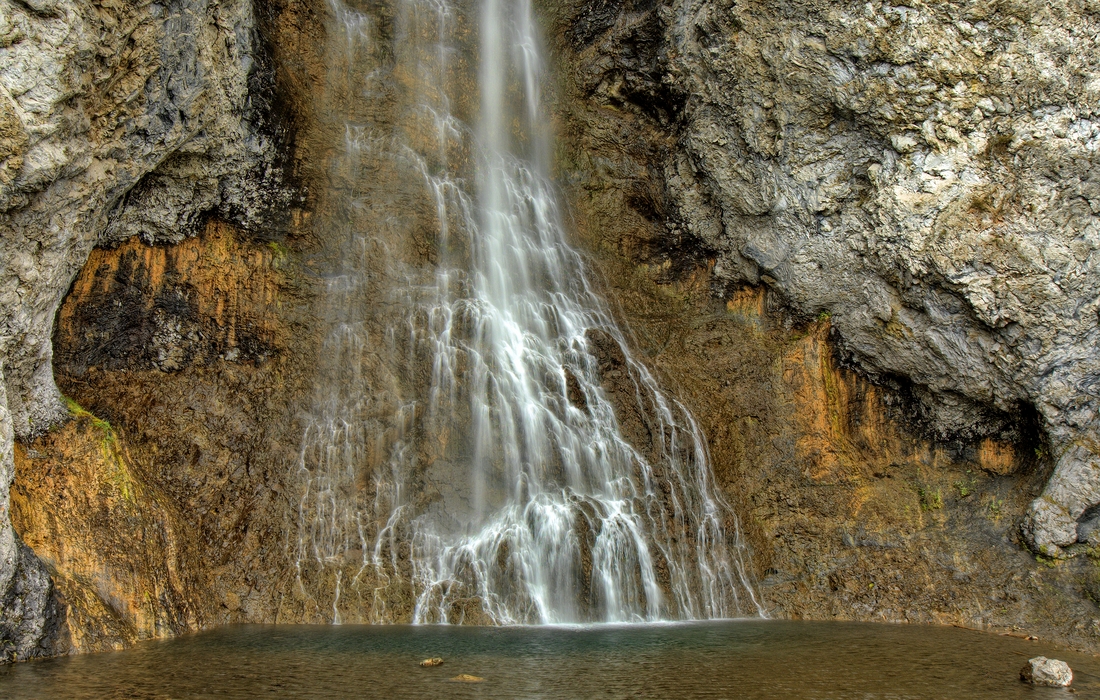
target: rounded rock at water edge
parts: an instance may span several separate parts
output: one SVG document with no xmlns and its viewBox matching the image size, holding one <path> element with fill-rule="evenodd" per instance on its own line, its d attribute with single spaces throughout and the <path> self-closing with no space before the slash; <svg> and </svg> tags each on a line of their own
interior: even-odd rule
<svg viewBox="0 0 1100 700">
<path fill-rule="evenodd" d="M 1055 659 L 1049 659 L 1043 656 L 1038 656 L 1030 659 L 1020 672 L 1021 680 L 1038 686 L 1065 687 L 1072 683 L 1073 675 L 1071 668 L 1065 662 Z"/>
</svg>

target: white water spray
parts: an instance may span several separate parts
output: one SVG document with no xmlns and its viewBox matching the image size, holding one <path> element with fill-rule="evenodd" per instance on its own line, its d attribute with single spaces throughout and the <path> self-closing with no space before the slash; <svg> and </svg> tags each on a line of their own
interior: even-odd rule
<svg viewBox="0 0 1100 700">
<path fill-rule="evenodd" d="M 406 0 L 398 5 L 387 40 L 370 17 L 332 0 L 333 24 L 347 58 L 346 83 L 361 101 L 399 93 L 397 125 L 363 124 L 346 124 L 340 168 L 346 223 L 341 227 L 343 268 L 330 280 L 330 322 L 315 410 L 307 417 L 299 466 L 305 486 L 299 512 L 299 580 L 332 578 L 347 590 L 367 586 L 365 619 L 428 622 L 552 623 L 711 618 L 761 614 L 746 575 L 735 517 L 714 491 L 705 443 L 690 413 L 664 393 L 644 366 L 632 359 L 620 330 L 587 281 L 580 256 L 567 245 L 555 193 L 548 176 L 551 142 L 539 94 L 543 78 L 540 42 L 529 0 Z M 385 202 L 409 194 L 430 205 L 430 250 L 417 256 L 399 252 L 426 227 Z M 371 332 L 372 319 L 384 318 L 388 314 L 384 332 Z"/>
</svg>

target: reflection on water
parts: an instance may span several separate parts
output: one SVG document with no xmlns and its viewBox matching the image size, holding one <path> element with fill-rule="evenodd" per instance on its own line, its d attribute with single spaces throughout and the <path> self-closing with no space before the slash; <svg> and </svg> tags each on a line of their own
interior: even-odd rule
<svg viewBox="0 0 1100 700">
<path fill-rule="evenodd" d="M 627 626 L 478 628 L 438 626 L 328 627 L 254 626 L 227 628 L 182 639 L 147 643 L 129 651 L 23 664 L 0 669 L 0 696 L 14 698 L 241 698 L 262 696 L 296 698 L 663 698 L 858 699 L 963 698 L 972 699 L 1100 697 L 1100 660 L 1033 642 L 953 628 L 817 622 L 744 621 Z M 1040 653 L 1068 660 L 1075 672 L 1074 690 L 1032 688 L 1016 680 L 1025 659 Z M 439 668 L 419 668 L 418 661 L 436 655 L 446 660 Z M 449 680 L 462 673 L 485 678 L 481 684 L 463 684 Z"/>
</svg>

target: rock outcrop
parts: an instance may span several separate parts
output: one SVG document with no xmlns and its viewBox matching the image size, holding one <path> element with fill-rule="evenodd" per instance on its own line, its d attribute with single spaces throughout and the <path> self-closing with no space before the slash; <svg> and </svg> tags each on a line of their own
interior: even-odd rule
<svg viewBox="0 0 1100 700">
<path fill-rule="evenodd" d="M 590 94 L 653 115 L 669 135 L 662 206 L 672 219 L 666 247 L 690 241 L 714 260 L 717 284 L 764 284 L 779 293 L 796 317 L 830 316 L 847 357 L 877 381 L 907 388 L 921 423 L 939 437 L 995 435 L 1035 410 L 1049 438 L 1054 474 L 1024 520 L 1023 531 L 1034 549 L 1053 556 L 1078 540 L 1078 518 L 1100 499 L 1099 389 L 1100 181 L 1096 177 L 1100 124 L 1094 108 L 1100 95 L 1100 60 L 1092 49 L 1097 22 L 1089 5 L 1075 2 L 935 2 L 913 6 L 858 2 L 679 0 L 667 6 L 608 2 L 585 10 L 574 23 L 574 45 L 596 44 L 604 70 L 588 75 Z"/>
<path fill-rule="evenodd" d="M 274 84 L 271 64 L 256 27 L 256 9 L 250 0 L 223 2 L 196 0 L 165 4 L 75 0 L 3 1 L 0 5 L 0 277 L 0 414 L 4 418 L 0 444 L 0 597 L 20 588 L 22 601 L 48 596 L 49 579 L 11 530 L 7 506 L 11 477 L 12 435 L 25 440 L 68 418 L 54 383 L 51 339 L 58 307 L 93 246 L 111 244 L 139 234 L 147 241 L 177 241 L 193 233 L 212 211 L 246 227 L 273 226 L 289 208 L 293 191 L 284 184 L 277 129 L 270 105 Z M 39 653 L 24 641 L 49 637 L 48 605 L 4 607 L 0 613 L 0 635 L 15 647 L 18 659 Z"/>
<path fill-rule="evenodd" d="M 869 251 L 857 255 L 839 233 L 825 238 L 775 224 L 806 203 L 793 199 L 780 154 L 768 155 L 744 145 L 746 120 L 756 107 L 737 101 L 759 93 L 760 105 L 820 94 L 825 80 L 784 90 L 763 80 L 761 71 L 775 63 L 784 82 L 799 76 L 787 53 L 770 49 L 749 55 L 734 44 L 751 37 L 728 22 L 743 12 L 757 44 L 818 16 L 805 6 L 693 4 L 694 11 L 712 10 L 725 28 L 692 29 L 687 7 L 614 1 L 543 4 L 558 43 L 556 54 L 561 82 L 561 173 L 580 247 L 590 251 L 611 302 L 633 331 L 638 353 L 682 396 L 707 436 L 717 483 L 731 500 L 754 549 L 753 560 L 768 613 L 778 617 L 932 622 L 1027 632 L 1092 649 L 1100 635 L 1096 604 L 1099 577 L 1091 558 L 1079 556 L 1054 564 L 1029 553 L 1019 527 L 1050 476 L 1053 434 L 1042 407 L 981 400 L 946 390 L 932 391 L 916 374 L 878 365 L 870 350 L 858 356 L 852 338 L 875 337 L 853 321 L 864 308 L 844 290 L 880 262 Z M 721 209 L 735 199 L 711 173 L 719 164 L 760 180 L 737 186 L 744 197 L 782 183 L 791 204 L 782 212 L 749 215 Z M 790 259 L 779 256 L 772 274 L 741 253 L 766 234 L 784 237 Z M 815 280 L 821 302 L 790 292 L 807 281 L 775 273 L 812 265 L 814 254 L 822 256 Z M 891 324 L 879 341 L 897 343 L 895 362 L 915 362 L 926 356 L 919 337 L 890 336 Z M 835 215 L 863 221 L 884 204 L 854 196 L 838 202 Z M 726 40 L 714 49 L 686 57 L 677 42 L 707 30 Z M 834 167 L 861 153 L 846 146 L 817 153 L 824 166 Z M 1082 514 L 1081 539 L 1096 538 L 1100 508 Z M 791 131 L 810 145 L 826 139 L 806 122 Z M 931 275 L 922 284 L 946 303 L 955 296 Z M 713 146 L 697 139 L 708 110 L 717 135 Z M 708 75 L 696 64 L 706 56 L 723 63 Z M 896 229 L 894 238 L 872 244 L 901 246 L 909 234 Z M 941 331 L 968 333 L 960 315 Z M 860 185 L 857 176 L 836 175 L 850 186 Z M 828 31 L 845 36 L 838 21 Z"/>
</svg>

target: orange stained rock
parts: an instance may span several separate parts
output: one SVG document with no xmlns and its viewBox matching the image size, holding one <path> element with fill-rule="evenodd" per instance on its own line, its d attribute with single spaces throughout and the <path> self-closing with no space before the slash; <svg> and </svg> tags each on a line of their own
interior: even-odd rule
<svg viewBox="0 0 1100 700">
<path fill-rule="evenodd" d="M 159 504 L 147 495 L 109 427 L 98 426 L 87 414 L 40 439 L 32 452 L 17 444 L 15 455 L 17 479 L 12 491 L 12 522 L 20 536 L 49 567 L 52 579 L 66 602 L 69 637 L 75 651 L 97 651 L 121 648 L 135 641 L 160 636 L 172 623 L 159 601 L 179 598 L 178 582 L 150 554 L 172 548 L 173 528 Z"/>
<path fill-rule="evenodd" d="M 982 469 L 995 474 L 1006 475 L 1015 472 L 1017 467 L 1017 455 L 1011 445 L 995 441 L 990 438 L 986 438 L 980 444 L 978 453 L 979 461 Z"/>
<path fill-rule="evenodd" d="M 210 319 L 218 330 L 216 334 L 228 349 L 237 346 L 240 326 L 244 324 L 273 345 L 280 345 L 282 330 L 278 322 L 278 291 L 282 273 L 275 268 L 274 251 L 259 243 L 240 240 L 232 226 L 212 220 L 201 235 L 173 245 L 150 246 L 135 237 L 112 249 L 98 248 L 93 250 L 60 310 L 58 332 L 73 339 L 79 331 L 74 325 L 74 313 L 83 303 L 122 294 L 125 290 L 136 290 L 146 309 L 152 309 L 163 292 L 170 287 L 184 294 L 198 316 Z"/>
</svg>

